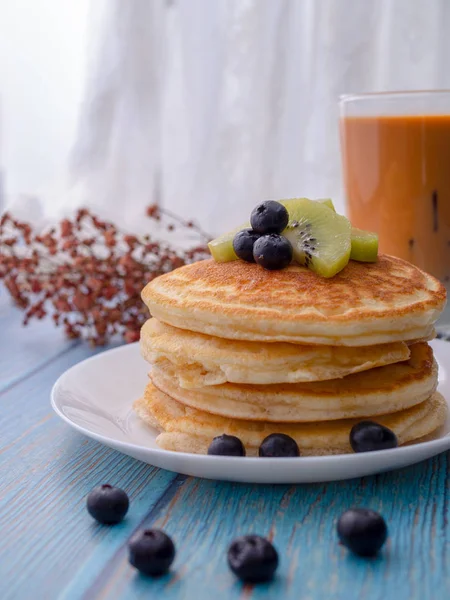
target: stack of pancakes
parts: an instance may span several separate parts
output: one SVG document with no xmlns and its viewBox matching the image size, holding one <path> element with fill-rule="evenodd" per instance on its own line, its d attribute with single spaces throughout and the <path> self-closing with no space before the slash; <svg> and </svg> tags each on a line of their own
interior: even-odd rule
<svg viewBox="0 0 450 600">
<path fill-rule="evenodd" d="M 274 273 L 241 261 L 221 264 L 208 260 L 188 265 L 155 279 L 144 288 L 142 296 L 153 317 L 144 326 L 141 333 L 141 354 L 151 363 L 150 380 L 143 397 L 135 403 L 135 410 L 142 419 L 160 431 L 157 442 L 164 449 L 205 454 L 213 438 L 224 433 L 240 437 L 249 456 L 257 455 L 260 442 L 271 433 L 285 433 L 295 439 L 302 455 L 318 455 L 350 452 L 349 434 L 353 425 L 362 420 L 375 420 L 393 430 L 402 444 L 418 440 L 436 430 L 446 418 L 446 403 L 437 391 L 437 366 L 427 341 L 434 337 L 434 324 L 445 305 L 445 289 L 437 280 L 405 261 L 382 255 L 374 265 L 350 261 L 347 267 L 332 279 L 324 279 L 306 268 L 294 266 Z"/>
</svg>

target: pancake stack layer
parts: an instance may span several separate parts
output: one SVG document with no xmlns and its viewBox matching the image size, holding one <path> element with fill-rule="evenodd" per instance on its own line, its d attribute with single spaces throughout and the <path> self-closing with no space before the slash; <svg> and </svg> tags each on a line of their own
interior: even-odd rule
<svg viewBox="0 0 450 600">
<path fill-rule="evenodd" d="M 164 449 L 205 454 L 213 438 L 224 433 L 241 438 L 248 456 L 256 455 L 263 439 L 271 433 L 286 433 L 295 439 L 302 455 L 319 455 L 351 452 L 349 434 L 353 424 L 371 418 L 395 431 L 400 444 L 416 441 L 433 433 L 446 420 L 446 402 L 437 392 L 437 366 L 427 341 L 434 337 L 434 324 L 445 305 L 445 289 L 438 281 L 407 262 L 388 256 L 380 256 L 377 264 L 351 263 L 333 279 L 323 279 L 306 268 L 293 266 L 280 271 L 266 271 L 255 265 L 238 261 L 222 264 L 209 260 L 186 266 L 155 279 L 144 288 L 142 296 L 153 317 L 141 329 L 141 352 L 151 365 L 150 380 L 143 397 L 135 403 L 135 411 L 146 422 L 160 431 L 157 442 Z"/>
</svg>

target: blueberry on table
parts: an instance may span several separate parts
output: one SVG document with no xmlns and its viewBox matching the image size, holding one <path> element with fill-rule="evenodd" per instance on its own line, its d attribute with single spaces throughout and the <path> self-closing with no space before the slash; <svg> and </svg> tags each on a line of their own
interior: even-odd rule
<svg viewBox="0 0 450 600">
<path fill-rule="evenodd" d="M 208 455 L 229 456 L 238 456 L 242 457 L 246 455 L 245 448 L 240 439 L 234 436 L 223 434 L 223 435 L 215 437 L 211 443 L 208 449 Z"/>
<path fill-rule="evenodd" d="M 108 484 L 104 484 L 93 489 L 89 494 L 87 498 L 87 509 L 90 515 L 100 523 L 109 525 L 118 523 L 124 519 L 129 507 L 129 500 L 127 494 L 121 489 L 112 486 Z"/>
<path fill-rule="evenodd" d="M 266 201 L 259 205 L 252 211 L 250 221 L 253 230 L 261 234 L 274 233 L 280 233 L 287 227 L 289 220 L 289 215 L 287 210 L 281 203 L 274 201 Z"/>
<path fill-rule="evenodd" d="M 271 233 L 260 237 L 255 243 L 253 249 L 253 253 L 255 262 L 267 270 L 279 270 L 288 266 L 292 262 L 293 250 L 291 244 L 286 238 L 278 234 Z"/>
<path fill-rule="evenodd" d="M 167 572 L 173 562 L 175 555 L 175 547 L 173 542 L 170 537 L 161 530 L 153 529 L 138 531 L 130 540 L 129 545 L 129 563 L 144 575 L 153 576 L 160 576 Z"/>
<path fill-rule="evenodd" d="M 255 261 L 253 253 L 254 244 L 258 238 L 259 240 L 260 234 L 256 232 L 251 229 L 244 229 L 236 234 L 233 239 L 233 247 L 234 251 L 239 258 L 247 262 L 254 263 Z"/>
<path fill-rule="evenodd" d="M 354 508 L 345 512 L 340 518 L 337 525 L 337 530 L 338 536 L 342 544 L 354 553 L 358 555 L 368 557 L 376 555 L 385 543 L 388 533 L 387 526 L 382 516 L 378 513 L 369 509 L 359 508 Z"/>
<path fill-rule="evenodd" d="M 277 551 L 271 543 L 266 539 L 257 535 L 248 535 L 235 539 L 230 546 L 227 555 L 229 567 L 238 578 L 247 583 L 256 583 L 268 581 L 272 579 L 277 569 L 279 560 Z"/>
<path fill-rule="evenodd" d="M 350 433 L 350 444 L 352 448 L 356 453 L 395 448 L 398 446 L 398 441 L 394 432 L 388 428 L 382 425 L 372 421 L 362 421 L 353 426 Z"/>
<path fill-rule="evenodd" d="M 284 434 L 274 433 L 266 437 L 261 444 L 259 448 L 259 457 L 296 457 L 300 456 L 299 448 L 295 440 L 289 436 Z"/>
</svg>

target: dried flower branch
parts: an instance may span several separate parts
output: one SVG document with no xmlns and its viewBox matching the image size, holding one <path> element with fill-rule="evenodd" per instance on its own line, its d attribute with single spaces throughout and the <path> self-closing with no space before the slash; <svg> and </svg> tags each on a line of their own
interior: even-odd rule
<svg viewBox="0 0 450 600">
<path fill-rule="evenodd" d="M 182 250 L 166 242 L 161 242 L 149 235 L 139 236 L 121 232 L 113 223 L 102 220 L 86 209 L 79 209 L 73 219 L 64 219 L 56 226 L 43 233 L 36 233 L 30 224 L 19 221 L 6 212 L 0 219 L 0 276 L 16 305 L 25 311 L 24 325 L 34 318 L 51 317 L 57 326 L 62 326 L 67 337 L 88 339 L 93 346 L 104 345 L 112 336 L 120 334 L 126 342 L 138 341 L 140 328 L 148 317 L 148 312 L 140 297 L 140 293 L 145 284 L 160 275 L 183 265 L 209 256 L 206 243 L 210 237 L 191 221 L 185 221 L 171 212 L 152 204 L 146 211 L 148 217 L 170 231 L 193 235 L 196 243 L 189 250 Z"/>
</svg>

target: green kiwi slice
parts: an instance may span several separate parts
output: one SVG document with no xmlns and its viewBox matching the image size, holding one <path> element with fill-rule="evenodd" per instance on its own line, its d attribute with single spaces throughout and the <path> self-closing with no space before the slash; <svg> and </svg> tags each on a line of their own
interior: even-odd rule
<svg viewBox="0 0 450 600">
<path fill-rule="evenodd" d="M 376 262 L 378 254 L 378 235 L 375 233 L 359 229 L 355 227 L 352 227 L 351 234 L 351 252 L 350 259 L 361 262 Z"/>
<path fill-rule="evenodd" d="M 333 276 L 342 270 L 347 265 L 350 258 L 351 246 L 351 224 L 347 219 L 333 211 L 324 203 L 303 198 L 282 201 L 289 213 L 289 224 L 282 233 L 291 243 L 293 247 L 293 253 L 295 261 L 306 266 L 321 276 L 328 278 Z"/>
<path fill-rule="evenodd" d="M 364 230 L 352 226 L 351 237 L 351 252 L 350 259 L 360 262 L 376 262 L 378 254 L 378 234 Z M 335 208 L 331 199 L 316 200 L 323 203 L 335 212 Z"/>
<path fill-rule="evenodd" d="M 216 262 L 230 262 L 238 259 L 238 258 L 233 248 L 233 240 L 236 234 L 243 229 L 247 228 L 251 225 L 249 223 L 225 233 L 208 243 L 208 247 L 212 256 Z"/>
</svg>

